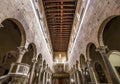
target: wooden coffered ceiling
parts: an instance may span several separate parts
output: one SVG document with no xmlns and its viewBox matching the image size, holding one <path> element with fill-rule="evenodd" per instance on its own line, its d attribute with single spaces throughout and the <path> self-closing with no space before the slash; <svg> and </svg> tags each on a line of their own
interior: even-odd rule
<svg viewBox="0 0 120 84">
<path fill-rule="evenodd" d="M 52 44 L 53 47 L 53 51 L 56 52 L 67 52 L 68 45 L 69 41 L 72 28 L 72 26 L 74 18 L 75 10 L 76 10 L 77 0 L 43 0 L 43 4 L 45 12 L 46 17 L 49 30 Z"/>
</svg>

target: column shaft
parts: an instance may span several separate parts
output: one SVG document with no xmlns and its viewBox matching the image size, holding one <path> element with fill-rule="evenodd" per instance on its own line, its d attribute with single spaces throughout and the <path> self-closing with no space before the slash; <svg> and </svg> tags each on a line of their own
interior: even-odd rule
<svg viewBox="0 0 120 84">
<path fill-rule="evenodd" d="M 113 71 L 112 65 L 111 65 L 109 60 L 107 56 L 106 47 L 105 46 L 101 46 L 96 50 L 99 51 L 102 57 L 106 67 L 110 75 L 111 79 L 113 83 L 114 84 L 120 84 L 120 82 L 116 75 L 115 74 L 114 69 Z"/>
</svg>

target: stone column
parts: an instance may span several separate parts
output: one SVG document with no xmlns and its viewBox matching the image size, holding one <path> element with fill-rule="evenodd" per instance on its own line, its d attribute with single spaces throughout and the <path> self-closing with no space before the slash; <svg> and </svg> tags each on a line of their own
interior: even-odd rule
<svg viewBox="0 0 120 84">
<path fill-rule="evenodd" d="M 32 84 L 33 77 L 35 69 L 36 63 L 37 63 L 37 59 L 34 57 L 32 60 L 33 64 L 32 67 L 29 78 L 29 83 L 27 84 Z"/>
<path fill-rule="evenodd" d="M 19 55 L 17 61 L 17 63 L 21 63 L 23 56 L 25 53 L 26 51 L 27 53 L 27 49 L 23 46 L 19 46 L 21 47 L 18 47 Z"/>
<path fill-rule="evenodd" d="M 50 84 L 50 81 L 49 72 L 47 72 L 46 77 L 47 81 L 46 79 L 46 84 Z"/>
<path fill-rule="evenodd" d="M 79 64 L 77 62 L 76 67 L 76 71 L 77 83 L 80 84 L 82 84 L 80 82 L 81 80 L 80 79 L 79 68 Z"/>
<path fill-rule="evenodd" d="M 76 71 L 77 83 L 80 84 L 81 84 L 80 79 L 80 77 L 78 71 Z"/>
<path fill-rule="evenodd" d="M 49 74 L 48 73 L 49 83 L 47 84 L 52 84 L 52 72 L 49 66 L 48 70 Z"/>
<path fill-rule="evenodd" d="M 101 55 L 107 69 L 109 74 L 110 74 L 111 79 L 113 83 L 114 84 L 120 84 L 120 82 L 116 75 L 115 74 L 114 69 L 113 71 L 112 65 L 111 65 L 109 60 L 107 56 L 107 46 L 100 46 L 100 47 L 96 49 L 97 52 L 98 50 Z"/>
<path fill-rule="evenodd" d="M 41 84 L 46 84 L 46 72 L 44 72 L 43 75 L 43 82 L 42 80 L 43 83 Z"/>
<path fill-rule="evenodd" d="M 87 80 L 86 82 L 85 72 L 85 68 L 82 67 L 81 70 L 82 70 L 82 74 L 83 84 L 86 84 Z"/>
<path fill-rule="evenodd" d="M 70 74 L 69 81 L 70 79 L 70 84 L 71 84 L 71 73 L 68 74 Z"/>
<path fill-rule="evenodd" d="M 70 84 L 75 84 L 74 72 L 72 72 L 74 71 L 70 72 Z"/>
<path fill-rule="evenodd" d="M 91 63 L 91 59 L 88 59 L 87 62 L 88 69 L 90 74 L 91 82 L 97 84 L 98 84 L 98 82 L 94 72 L 93 67 L 92 68 L 90 61 Z"/>
<path fill-rule="evenodd" d="M 76 81 L 76 76 L 74 71 L 73 76 L 73 84 L 77 84 Z"/>
<path fill-rule="evenodd" d="M 36 84 L 42 84 L 41 76 L 42 74 L 43 69 L 42 64 L 41 64 L 39 72 L 38 81 L 37 80 L 38 83 Z"/>
<path fill-rule="evenodd" d="M 52 84 L 52 74 L 48 75 L 50 76 L 50 83 L 48 84 Z"/>
</svg>

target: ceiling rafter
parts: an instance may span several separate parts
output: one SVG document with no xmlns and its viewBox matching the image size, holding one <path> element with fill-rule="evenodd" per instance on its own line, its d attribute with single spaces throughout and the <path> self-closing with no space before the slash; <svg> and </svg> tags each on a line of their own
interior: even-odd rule
<svg viewBox="0 0 120 84">
<path fill-rule="evenodd" d="M 67 52 L 68 45 L 69 41 L 72 28 L 73 21 L 76 8 L 76 6 L 77 0 L 43 0 L 43 3 L 45 11 L 46 18 L 50 34 L 52 44 L 53 48 L 53 51 L 58 52 L 62 51 L 63 52 Z"/>
</svg>

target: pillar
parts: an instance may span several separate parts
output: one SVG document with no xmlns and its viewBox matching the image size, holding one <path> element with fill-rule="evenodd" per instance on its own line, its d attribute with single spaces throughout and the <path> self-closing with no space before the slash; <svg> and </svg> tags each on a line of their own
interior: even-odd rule
<svg viewBox="0 0 120 84">
<path fill-rule="evenodd" d="M 76 71 L 77 83 L 80 84 L 81 84 L 80 76 L 79 71 L 79 65 L 80 64 L 76 63 Z"/>
<path fill-rule="evenodd" d="M 76 73 L 75 71 L 76 74 L 77 84 L 81 84 L 80 76 L 79 71 L 79 67 L 78 69 L 79 66 L 77 62 L 76 67 Z"/>
<path fill-rule="evenodd" d="M 44 72 L 43 75 L 43 79 L 42 84 L 46 84 L 46 72 Z"/>
<path fill-rule="evenodd" d="M 27 49 L 23 46 L 19 46 L 21 47 L 18 47 L 19 55 L 17 61 L 17 63 L 21 63 L 23 56 L 25 53 L 26 51 L 27 53 Z"/>
<path fill-rule="evenodd" d="M 49 75 L 50 79 L 50 83 L 48 84 L 52 84 L 52 74 Z"/>
<path fill-rule="evenodd" d="M 70 84 L 72 84 L 71 80 L 72 76 L 71 78 L 71 72 L 70 75 Z"/>
<path fill-rule="evenodd" d="M 42 64 L 40 64 L 38 69 L 38 67 L 37 66 L 38 71 L 37 69 L 37 79 L 36 84 L 39 84 L 40 83 L 41 75 L 42 68 Z"/>
<path fill-rule="evenodd" d="M 79 73 L 80 72 L 76 71 L 77 83 L 77 84 L 81 84 L 80 75 L 79 77 Z"/>
<path fill-rule="evenodd" d="M 91 65 L 91 59 L 88 59 L 87 62 L 88 69 L 90 74 L 91 82 L 97 84 L 98 84 L 97 78 L 96 77 L 92 66 Z"/>
<path fill-rule="evenodd" d="M 39 72 L 38 81 L 37 80 L 38 83 L 36 84 L 42 84 L 42 79 L 41 81 L 42 77 L 41 79 L 42 75 L 43 71 L 42 73 L 43 69 L 42 64 L 41 64 Z"/>
<path fill-rule="evenodd" d="M 28 84 L 32 84 L 33 77 L 35 69 L 36 63 L 37 63 L 37 59 L 34 57 L 32 60 L 33 63 L 32 68 L 30 73 L 29 80 Z"/>
<path fill-rule="evenodd" d="M 98 51 L 101 55 L 107 69 L 109 74 L 110 74 L 111 79 L 113 84 L 120 84 L 120 82 L 116 75 L 115 74 L 114 69 L 113 71 L 112 65 L 111 65 L 109 60 L 107 56 L 107 47 L 105 46 L 101 46 L 95 50 Z"/>
<path fill-rule="evenodd" d="M 83 84 L 86 84 L 87 80 L 86 82 L 85 72 L 85 68 L 82 67 L 82 76 Z"/>
</svg>

